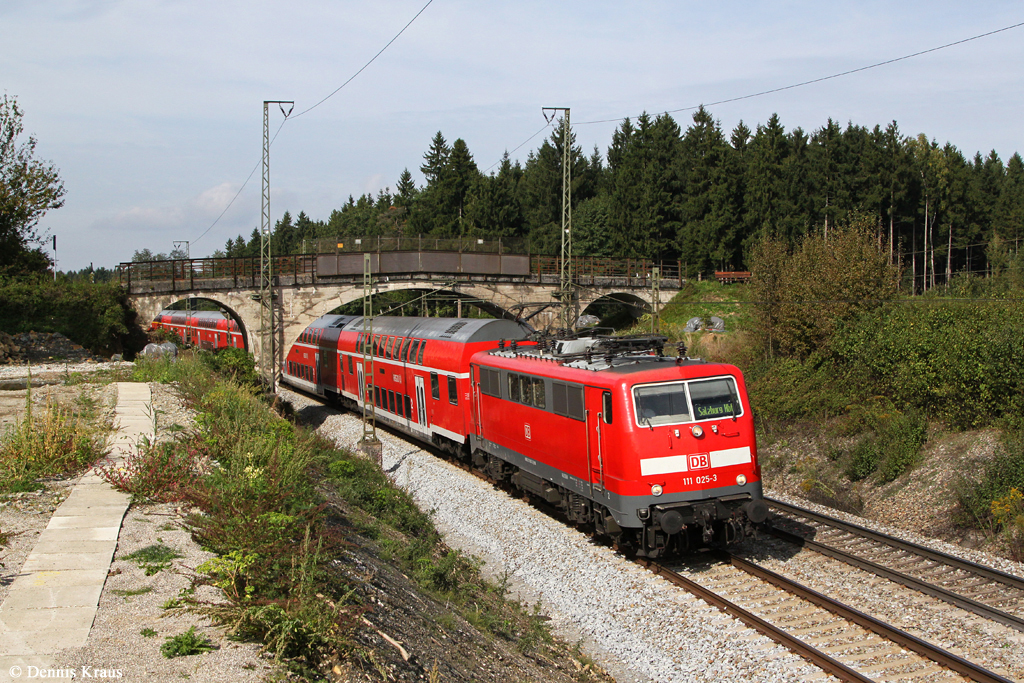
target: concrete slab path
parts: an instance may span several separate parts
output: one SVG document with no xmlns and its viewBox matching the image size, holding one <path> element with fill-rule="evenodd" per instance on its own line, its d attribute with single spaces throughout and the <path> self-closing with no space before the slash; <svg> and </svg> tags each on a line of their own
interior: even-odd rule
<svg viewBox="0 0 1024 683">
<path fill-rule="evenodd" d="M 0 682 L 27 680 L 31 667 L 45 669 L 54 665 L 53 654 L 59 650 L 85 646 L 116 546 L 122 520 L 129 503 L 129 496 L 115 490 L 91 469 L 77 482 L 69 496 L 56 510 L 11 586 L 7 597 L 0 608 Z M 118 399 L 115 411 L 115 432 L 111 439 L 111 458 L 117 462 L 132 450 L 142 438 L 154 439 L 150 387 L 145 383 L 117 383 Z"/>
</svg>

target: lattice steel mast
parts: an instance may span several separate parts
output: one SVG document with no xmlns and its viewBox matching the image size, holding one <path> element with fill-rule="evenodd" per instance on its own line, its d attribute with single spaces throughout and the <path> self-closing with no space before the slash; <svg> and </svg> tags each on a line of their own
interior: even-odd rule
<svg viewBox="0 0 1024 683">
<path fill-rule="evenodd" d="M 294 101 L 263 101 L 263 111 L 262 189 L 260 243 L 260 287 L 259 300 L 261 305 L 259 362 L 261 374 L 272 391 L 276 392 L 279 367 L 277 363 L 275 351 L 275 321 L 273 307 L 273 273 L 271 252 L 270 201 L 270 171 L 269 150 L 270 146 L 269 125 L 269 104 L 278 104 L 286 119 L 294 109 Z M 283 105 L 290 105 L 286 113 Z"/>
<path fill-rule="evenodd" d="M 366 456 L 380 465 L 382 464 L 382 444 L 376 436 L 375 427 L 375 399 L 374 392 L 375 378 L 374 357 L 372 345 L 373 336 L 372 279 L 372 253 L 364 253 L 363 284 L 363 326 L 362 343 L 363 385 L 360 389 L 363 407 L 362 412 L 363 432 L 359 448 Z"/>
<path fill-rule="evenodd" d="M 563 129 L 562 188 L 561 249 L 559 264 L 560 277 L 558 298 L 562 301 L 560 320 L 562 328 L 568 331 L 573 328 L 578 317 L 578 300 L 575 289 L 572 254 L 571 187 L 571 140 L 570 109 L 561 107 L 548 107 L 541 110 L 548 122 L 559 111 L 563 112 L 562 125 Z M 547 112 L 551 112 L 550 119 Z"/>
</svg>

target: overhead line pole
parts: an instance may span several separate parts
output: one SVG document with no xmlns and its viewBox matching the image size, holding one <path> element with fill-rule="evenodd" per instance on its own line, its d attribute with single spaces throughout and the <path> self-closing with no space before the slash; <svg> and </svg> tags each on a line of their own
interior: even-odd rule
<svg viewBox="0 0 1024 683">
<path fill-rule="evenodd" d="M 574 279 L 572 255 L 571 192 L 571 141 L 570 108 L 562 107 L 547 107 L 542 109 L 545 119 L 550 121 L 558 111 L 563 112 L 562 199 L 561 234 L 561 249 L 559 265 L 560 278 L 558 295 L 562 303 L 560 318 L 561 325 L 567 332 L 573 328 L 578 317 L 578 301 L 574 288 Z M 547 115 L 551 111 L 551 118 Z"/>
<path fill-rule="evenodd" d="M 261 374 L 272 392 L 276 392 L 278 373 L 275 350 L 275 321 L 273 307 L 273 273 L 271 253 L 270 202 L 270 169 L 269 152 L 270 146 L 269 123 L 269 104 L 278 104 L 286 119 L 294 109 L 294 101 L 263 101 L 262 199 L 261 203 L 260 256 L 260 290 L 259 297 L 261 312 L 259 361 Z M 290 105 L 286 113 L 283 105 Z"/>
</svg>

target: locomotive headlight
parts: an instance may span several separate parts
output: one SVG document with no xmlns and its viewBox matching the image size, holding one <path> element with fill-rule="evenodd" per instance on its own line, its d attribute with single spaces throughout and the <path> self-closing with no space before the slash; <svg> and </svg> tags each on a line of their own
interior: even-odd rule
<svg viewBox="0 0 1024 683">
<path fill-rule="evenodd" d="M 699 425 L 695 425 L 691 428 L 691 432 L 695 438 L 701 438 L 704 434 L 703 428 Z"/>
<path fill-rule="evenodd" d="M 663 489 L 662 485 L 658 484 L 653 484 L 651 487 L 651 492 L 653 496 L 659 496 L 663 493 Z"/>
<path fill-rule="evenodd" d="M 747 479 L 746 475 L 742 474 L 738 474 L 740 475 L 737 475 L 736 480 L 737 485 L 742 486 L 746 484 L 747 483 Z"/>
</svg>

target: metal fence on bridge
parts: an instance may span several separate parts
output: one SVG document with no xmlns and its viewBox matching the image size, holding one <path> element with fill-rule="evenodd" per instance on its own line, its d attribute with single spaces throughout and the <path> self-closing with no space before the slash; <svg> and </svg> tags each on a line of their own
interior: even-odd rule
<svg viewBox="0 0 1024 683">
<path fill-rule="evenodd" d="M 555 256 L 505 253 L 498 242 L 474 245 L 482 249 L 412 249 L 421 245 L 416 238 L 381 238 L 379 252 L 374 248 L 373 273 L 395 279 L 406 276 L 413 280 L 433 279 L 517 282 L 532 284 L 559 284 L 559 259 Z M 131 293 L 166 292 L 185 292 L 197 290 L 254 288 L 259 286 L 260 262 L 258 257 L 239 257 L 121 263 L 117 268 L 120 283 Z M 651 288 L 653 268 L 659 267 L 661 289 L 680 289 L 685 281 L 681 262 L 623 258 L 580 257 L 574 260 L 574 281 L 582 287 L 621 287 L 629 289 Z M 339 248 L 333 252 L 273 257 L 274 285 L 326 284 L 362 281 L 361 257 L 358 272 L 346 264 L 356 254 Z M 442 246 L 443 240 L 423 239 L 424 247 Z"/>
</svg>

